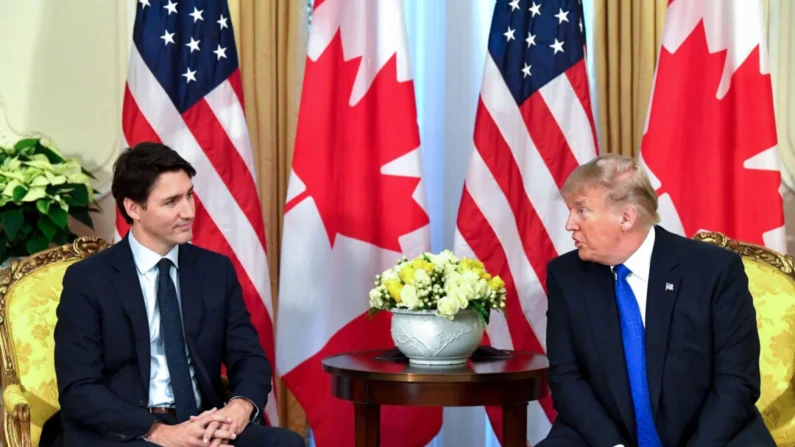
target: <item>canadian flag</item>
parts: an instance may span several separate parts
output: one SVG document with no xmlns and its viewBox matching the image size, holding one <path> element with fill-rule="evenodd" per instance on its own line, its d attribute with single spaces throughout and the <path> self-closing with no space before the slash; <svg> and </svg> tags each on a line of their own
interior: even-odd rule
<svg viewBox="0 0 795 447">
<path fill-rule="evenodd" d="M 350 446 L 354 444 L 354 415 L 352 403 L 331 396 L 331 378 L 321 370 L 324 357 L 348 351 L 394 347 L 390 332 L 391 313 L 381 312 L 373 319 L 367 316 L 370 291 L 376 274 L 394 265 L 401 256 L 413 257 L 429 249 L 429 220 L 421 172 L 420 143 L 402 0 L 315 0 L 291 175 L 285 206 L 277 329 L 277 370 L 304 409 L 318 447 Z M 425 446 L 438 433 L 442 422 L 441 408 L 384 407 L 381 412 L 381 446 Z"/>
<path fill-rule="evenodd" d="M 768 67 L 760 0 L 674 0 L 669 3 L 650 107 L 641 147 L 641 159 L 658 194 L 662 226 L 691 238 L 699 230 L 719 231 L 731 238 L 767 246 L 783 253 L 785 249 L 784 217 L 771 80 Z"/>
</svg>

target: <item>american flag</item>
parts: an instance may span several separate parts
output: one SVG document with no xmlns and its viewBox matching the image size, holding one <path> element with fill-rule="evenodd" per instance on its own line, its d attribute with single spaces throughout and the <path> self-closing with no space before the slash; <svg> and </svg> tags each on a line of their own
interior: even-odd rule
<svg viewBox="0 0 795 447">
<path fill-rule="evenodd" d="M 143 141 L 161 142 L 173 148 L 198 171 L 194 181 L 196 208 L 193 243 L 225 255 L 231 259 L 243 290 L 244 299 L 268 359 L 274 361 L 271 294 L 267 261 L 264 223 L 258 196 L 253 156 L 244 113 L 242 87 L 233 30 L 227 3 L 223 0 L 138 0 L 122 115 L 122 149 Z M 271 426 L 278 423 L 275 396 L 271 392 L 264 412 Z M 116 241 L 130 228 L 118 214 Z"/>
<path fill-rule="evenodd" d="M 454 249 L 459 256 L 474 256 L 505 280 L 507 292 L 506 316 L 494 312 L 487 332 L 491 346 L 545 353 L 547 299 L 545 286 L 547 261 L 574 248 L 571 237 L 565 229 L 568 210 L 559 195 L 559 189 L 575 167 L 597 156 L 597 142 L 590 102 L 585 56 L 585 43 L 582 6 L 579 0 L 498 0 L 494 10 L 475 125 L 474 146 L 460 204 Z M 555 415 L 550 399 L 531 403 L 528 409 L 528 441 L 535 444 L 548 433 Z M 502 440 L 499 411 L 489 410 L 492 426 Z"/>
</svg>

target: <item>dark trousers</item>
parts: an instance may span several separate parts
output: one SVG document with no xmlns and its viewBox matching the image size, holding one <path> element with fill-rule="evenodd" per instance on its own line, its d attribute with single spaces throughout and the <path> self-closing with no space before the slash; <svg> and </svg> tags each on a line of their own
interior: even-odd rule
<svg viewBox="0 0 795 447">
<path fill-rule="evenodd" d="M 237 447 L 303 447 L 306 445 L 303 437 L 297 433 L 284 428 L 264 426 L 265 425 L 249 424 L 231 444 Z M 151 447 L 155 444 L 143 440 L 121 441 L 114 441 L 97 435 L 93 435 L 97 439 L 91 441 L 86 447 L 102 446 L 119 447 Z M 171 414 L 157 414 L 156 417 L 166 424 L 173 425 L 176 421 L 176 416 Z M 73 444 L 68 441 L 62 444 L 60 439 L 51 445 L 57 446 Z M 69 439 L 69 434 L 64 432 L 63 437 Z M 80 434 L 85 437 L 85 432 Z"/>
</svg>

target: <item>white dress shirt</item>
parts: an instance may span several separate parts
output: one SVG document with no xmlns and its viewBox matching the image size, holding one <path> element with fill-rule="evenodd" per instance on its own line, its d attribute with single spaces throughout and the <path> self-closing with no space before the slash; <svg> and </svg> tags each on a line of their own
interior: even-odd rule
<svg viewBox="0 0 795 447">
<path fill-rule="evenodd" d="M 133 231 L 129 231 L 129 241 L 137 271 L 138 278 L 141 285 L 146 309 L 150 336 L 150 350 L 149 407 L 174 407 L 174 399 L 160 326 L 161 322 L 160 313 L 157 298 L 157 286 L 159 274 L 157 264 L 164 257 L 143 246 L 135 239 Z M 179 265 L 178 259 L 179 247 L 176 246 L 164 256 L 172 261 L 173 265 L 170 270 L 170 275 L 176 289 L 177 297 L 181 308 L 181 302 L 177 270 Z M 191 358 L 186 345 L 185 347 L 196 401 L 201 409 L 201 400 Z"/>
<path fill-rule="evenodd" d="M 653 226 L 649 231 L 644 241 L 641 245 L 623 264 L 632 272 L 627 276 L 627 281 L 635 296 L 638 304 L 641 317 L 644 327 L 645 327 L 648 288 L 651 260 L 655 239 L 655 230 Z M 615 278 L 614 266 L 612 266 Z"/>
</svg>

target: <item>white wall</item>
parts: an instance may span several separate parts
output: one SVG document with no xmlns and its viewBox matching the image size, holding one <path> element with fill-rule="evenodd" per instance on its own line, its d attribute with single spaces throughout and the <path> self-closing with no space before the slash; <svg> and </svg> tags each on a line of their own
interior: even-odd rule
<svg viewBox="0 0 795 447">
<path fill-rule="evenodd" d="M 67 156 L 77 157 L 98 179 L 97 186 L 103 192 L 108 190 L 112 164 L 119 151 L 120 117 L 132 23 L 134 19 L 135 0 L 1 0 L 0 5 L 0 123 L 0 145 L 8 146 L 22 136 L 37 135 L 46 136 Z M 104 212 L 100 215 L 93 215 L 96 233 L 74 221 L 69 223 L 77 234 L 96 234 L 112 241 L 115 202 L 107 195 L 99 201 Z"/>
</svg>

